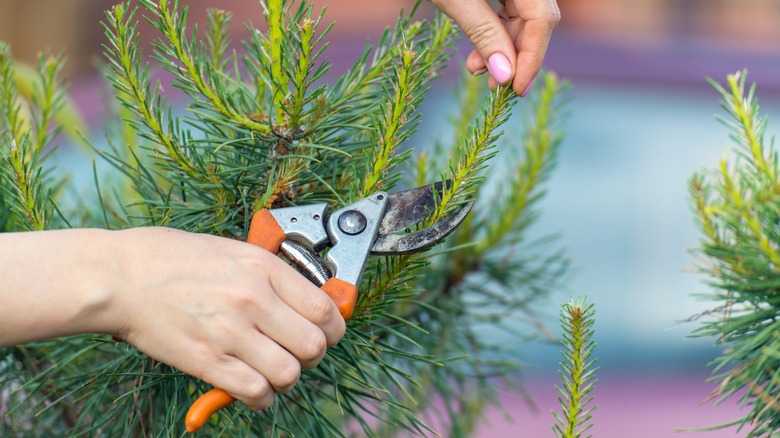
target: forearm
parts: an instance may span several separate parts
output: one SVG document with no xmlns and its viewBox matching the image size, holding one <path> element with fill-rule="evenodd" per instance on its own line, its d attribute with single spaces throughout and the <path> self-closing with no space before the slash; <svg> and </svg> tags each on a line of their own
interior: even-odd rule
<svg viewBox="0 0 780 438">
<path fill-rule="evenodd" d="M 235 240 L 165 228 L 149 227 L 119 231 L 77 230 L 0 234 L 0 346 L 81 333 L 106 333 L 120 337 L 151 357 L 222 388 L 254 409 L 270 406 L 275 391 L 288 392 L 300 376 L 300 369 L 315 367 L 325 354 L 327 345 L 335 345 L 344 334 L 345 324 L 336 306 L 327 295 L 275 255 L 258 247 Z"/>
<path fill-rule="evenodd" d="M 0 234 L 0 333 L 0 345 L 11 345 L 73 334 L 97 332 L 111 332 L 116 324 L 109 311 L 112 303 L 112 294 L 116 292 L 120 262 L 116 257 L 117 252 L 112 241 L 112 231 L 81 229 L 71 230 Z"/>
</svg>

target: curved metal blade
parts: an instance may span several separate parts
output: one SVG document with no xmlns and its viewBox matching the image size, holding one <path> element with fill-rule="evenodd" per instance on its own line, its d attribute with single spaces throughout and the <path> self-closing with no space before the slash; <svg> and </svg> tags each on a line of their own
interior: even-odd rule
<svg viewBox="0 0 780 438">
<path fill-rule="evenodd" d="M 387 207 L 378 231 L 378 235 L 388 235 L 396 233 L 412 227 L 430 214 L 436 207 L 437 202 L 440 198 L 445 187 L 450 188 L 452 183 L 450 179 L 444 181 L 404 191 L 391 193 L 389 194 Z"/>
<path fill-rule="evenodd" d="M 380 255 L 405 254 L 419 251 L 431 247 L 443 239 L 455 229 L 465 218 L 473 205 L 473 201 L 461 206 L 449 215 L 432 226 L 415 232 L 404 234 L 390 234 L 388 235 L 378 234 L 371 250 L 371 254 Z"/>
</svg>

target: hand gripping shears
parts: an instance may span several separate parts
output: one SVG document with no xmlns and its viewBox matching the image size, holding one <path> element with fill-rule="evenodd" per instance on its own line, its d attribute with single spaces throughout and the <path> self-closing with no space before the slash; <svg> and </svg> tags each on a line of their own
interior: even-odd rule
<svg viewBox="0 0 780 438">
<path fill-rule="evenodd" d="M 253 215 L 247 242 L 261 247 L 275 254 L 281 253 L 296 269 L 325 292 L 334 301 L 345 321 L 351 318 L 357 299 L 359 285 L 369 254 L 380 255 L 409 254 L 431 247 L 448 235 L 462 222 L 472 207 L 472 201 L 462 204 L 441 220 L 430 226 L 414 231 L 409 231 L 434 211 L 444 191 L 451 184 L 447 181 L 394 193 L 377 192 L 330 214 L 326 213 L 328 204 L 316 204 L 274 209 L 262 209 Z M 199 430 L 214 413 L 236 401 L 222 389 L 214 388 L 199 398 L 190 408 L 185 419 L 186 428 L 190 433 Z M 318 254 L 328 247 L 324 258 Z"/>
</svg>

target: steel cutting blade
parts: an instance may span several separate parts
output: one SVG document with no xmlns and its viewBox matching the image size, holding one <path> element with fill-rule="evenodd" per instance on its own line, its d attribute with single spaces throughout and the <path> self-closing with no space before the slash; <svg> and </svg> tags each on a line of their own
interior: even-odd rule
<svg viewBox="0 0 780 438">
<path fill-rule="evenodd" d="M 387 209 L 380 226 L 379 232 L 370 252 L 377 255 L 403 254 L 416 252 L 431 247 L 443 239 L 455 229 L 465 218 L 473 206 L 473 202 L 463 204 L 450 214 L 433 225 L 423 229 L 408 233 L 398 233 L 413 226 L 429 215 L 434 210 L 444 187 L 450 187 L 452 183 L 448 180 L 415 189 L 390 194 Z"/>
<path fill-rule="evenodd" d="M 435 209 L 445 187 L 451 188 L 451 179 L 403 191 L 388 194 L 388 203 L 378 231 L 378 235 L 389 235 L 400 232 L 412 227 L 428 216 Z"/>
</svg>

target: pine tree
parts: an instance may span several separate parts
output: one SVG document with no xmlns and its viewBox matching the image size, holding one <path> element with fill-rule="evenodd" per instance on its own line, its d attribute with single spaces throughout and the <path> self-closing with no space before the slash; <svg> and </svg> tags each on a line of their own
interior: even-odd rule
<svg viewBox="0 0 780 438">
<path fill-rule="evenodd" d="M 697 331 L 696 335 L 713 337 L 725 348 L 714 362 L 714 381 L 719 383 L 711 398 L 721 401 L 736 396 L 747 411 L 745 417 L 723 426 L 736 424 L 749 430 L 748 437 L 778 436 L 780 432 L 780 337 L 778 289 L 780 274 L 780 184 L 777 152 L 772 141 L 767 141 L 765 131 L 768 120 L 760 115 L 754 86 L 746 87 L 746 71 L 728 76 L 724 86 L 711 82 L 723 97 L 722 106 L 728 116 L 720 119 L 729 129 L 736 148 L 727 158 L 723 158 L 717 171 L 696 174 L 690 181 L 690 191 L 702 236 L 698 252 L 701 257 L 700 268 L 708 277 L 714 289 L 708 297 L 720 304 L 714 309 L 699 316 L 708 318 Z"/>
<path fill-rule="evenodd" d="M 415 10 L 405 13 L 336 80 L 327 84 L 322 77 L 331 67 L 325 57 L 329 27 L 307 1 L 268 0 L 261 2 L 267 26 L 265 33 L 253 28 L 240 50 L 234 49 L 228 31 L 231 13 L 212 8 L 205 28 L 188 27 L 187 8 L 166 0 L 140 0 L 118 4 L 105 14 L 107 74 L 118 103 L 106 147 L 95 152 L 115 170 L 107 176 L 95 171 L 96 203 L 76 205 L 61 193 L 67 182 L 44 162 L 67 103 L 60 77 L 62 58 L 42 57 L 32 93 L 21 93 L 9 47 L 0 45 L 0 129 L 2 149 L 0 222 L 3 232 L 88 226 L 115 229 L 144 226 L 164 226 L 244 240 L 254 210 L 324 201 L 337 208 L 376 191 L 452 179 L 452 185 L 428 220 L 433 223 L 464 203 L 477 199 L 477 207 L 447 242 L 423 254 L 372 258 L 364 276 L 355 313 L 340 344 L 330 350 L 317 369 L 306 371 L 292 393 L 278 397 L 273 407 L 259 414 L 234 403 L 206 425 L 205 433 L 232 436 L 388 436 L 404 430 L 425 434 L 430 417 L 438 417 L 445 436 L 466 436 L 474 429 L 485 406 L 499 402 L 493 384 L 499 377 L 516 386 L 520 378 L 516 346 L 535 334 L 517 323 L 533 317 L 533 305 L 558 287 L 569 265 L 564 253 L 546 242 L 527 241 L 527 230 L 536 218 L 541 186 L 555 165 L 565 85 L 553 73 L 543 73 L 535 92 L 523 101 L 524 129 L 502 148 L 504 169 L 495 168 L 487 185 L 487 169 L 516 99 L 508 87 L 485 93 L 482 81 L 464 77 L 450 135 L 434 148 L 414 151 L 407 141 L 422 121 L 418 108 L 449 59 L 456 29 L 443 15 L 428 21 L 413 20 Z M 1 435 L 174 436 L 183 434 L 183 417 L 191 402 L 211 386 L 150 359 L 132 347 L 106 336 L 82 335 L 5 349 L 0 356 Z M 168 101 L 155 69 L 166 69 L 172 84 L 190 99 L 183 116 Z M 159 32 L 148 65 L 138 41 L 137 22 L 143 15 Z M 496 343 L 479 335 L 484 326 L 509 330 L 511 336 Z"/>
</svg>

